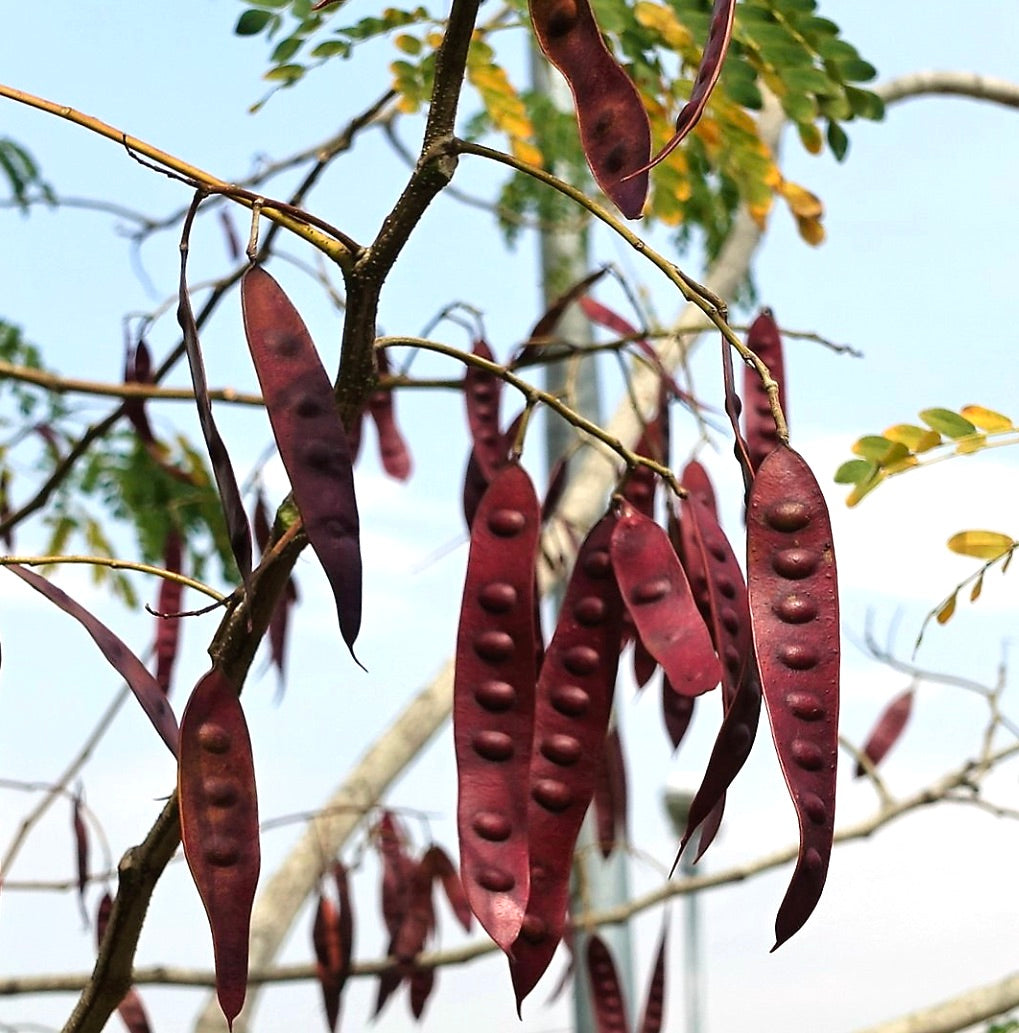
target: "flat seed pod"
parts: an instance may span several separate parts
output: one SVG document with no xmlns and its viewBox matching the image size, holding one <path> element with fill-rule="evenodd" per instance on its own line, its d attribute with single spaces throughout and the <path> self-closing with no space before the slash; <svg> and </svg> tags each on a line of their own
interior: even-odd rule
<svg viewBox="0 0 1019 1033">
<path fill-rule="evenodd" d="M 339 911 L 332 900 L 320 893 L 313 928 L 313 946 L 316 957 L 316 971 L 321 990 L 329 1029 L 335 1031 L 339 1015 L 340 998 L 344 979 L 342 968 L 342 949 L 340 939 L 340 928 Z"/>
<path fill-rule="evenodd" d="M 173 670 L 178 652 L 181 629 L 179 613 L 184 589 L 180 582 L 162 578 L 159 585 L 157 604 L 157 619 L 155 644 L 156 662 L 156 679 L 165 695 L 169 695 Z M 168 531 L 164 547 L 163 565 L 165 569 L 178 574 L 182 572 L 182 540 L 176 527 Z"/>
<path fill-rule="evenodd" d="M 468 424 L 473 444 L 473 454 L 487 483 L 506 460 L 505 444 L 500 427 L 499 418 L 502 381 L 495 375 L 476 366 L 467 365 L 464 378 L 464 394 Z M 494 356 L 486 341 L 480 338 L 473 342 L 472 353 L 481 358 L 494 362 Z"/>
<path fill-rule="evenodd" d="M 864 746 L 862 752 L 875 767 L 881 762 L 900 737 L 909 719 L 913 705 L 914 691 L 910 689 L 896 696 L 887 706 L 880 716 Z M 860 778 L 866 771 L 862 763 L 858 763 L 853 776 Z"/>
<path fill-rule="evenodd" d="M 681 110 L 677 119 L 673 136 L 644 168 L 650 168 L 664 160 L 682 141 L 696 125 L 703 113 L 711 93 L 719 78 L 731 38 L 736 4 L 736 0 L 715 0 L 707 39 L 689 100 Z"/>
<path fill-rule="evenodd" d="M 597 1033 L 630 1033 L 619 979 L 610 951 L 602 938 L 597 934 L 593 934 L 588 938 L 587 951 L 587 965 L 596 1029 Z"/>
<path fill-rule="evenodd" d="M 665 531 L 624 500 L 618 503 L 619 517 L 611 538 L 612 563 L 624 601 L 647 651 L 659 662 L 675 690 L 688 695 L 698 695 L 711 689 L 720 682 L 721 670 L 706 627 L 693 599 L 687 578 Z"/>
<path fill-rule="evenodd" d="M 684 501 L 681 531 L 688 570 L 694 557 L 703 582 L 701 598 L 696 582 L 694 589 L 717 651 L 722 658 L 722 693 L 724 715 L 705 773 L 690 808 L 687 825 L 680 847 L 680 854 L 699 825 L 712 815 L 715 831 L 720 823 L 725 793 L 747 760 L 755 738 L 761 709 L 761 691 L 755 661 L 747 591 L 739 565 L 710 504 L 703 493 L 692 494 Z M 713 837 L 704 830 L 701 836 L 698 858 L 703 855 Z"/>
<path fill-rule="evenodd" d="M 625 843 L 627 838 L 628 790 L 624 756 L 618 726 L 613 726 L 607 734 L 601 765 L 597 776 L 593 802 L 599 849 L 603 859 L 608 859 L 620 843 Z"/>
<path fill-rule="evenodd" d="M 583 151 L 596 181 L 628 220 L 640 217 L 648 192 L 647 163 L 651 148 L 651 133 L 647 115 L 639 93 L 627 74 L 607 49 L 588 0 L 530 0 L 529 7 L 537 41 L 548 59 L 563 74 L 573 93 Z"/>
<path fill-rule="evenodd" d="M 352 653 L 361 623 L 362 593 L 362 568 L 359 535 L 359 523 L 350 450 L 344 429 L 335 406 L 333 389 L 303 320 L 277 282 L 260 267 L 251 267 L 242 279 L 241 292 L 245 333 L 283 464 L 287 471 L 308 538 L 325 571 L 335 598 L 341 635 Z"/>
<path fill-rule="evenodd" d="M 691 722 L 697 697 L 685 696 L 676 692 L 664 677 L 662 680 L 661 695 L 663 721 L 674 750 L 678 748 L 684 737 Z"/>
<path fill-rule="evenodd" d="M 593 795 L 604 752 L 620 649 L 622 604 L 612 571 L 609 549 L 615 518 L 611 511 L 593 528 L 582 545 L 562 605 L 557 625 L 542 667 L 535 699 L 533 743 L 528 780 L 530 791 L 527 813 L 531 890 L 523 925 L 512 951 L 510 966 L 518 1007 L 548 967 L 563 934 L 575 843 Z"/>
<path fill-rule="evenodd" d="M 530 885 L 527 855 L 527 799 L 521 789 L 527 782 L 534 714 L 535 666 L 535 570 L 541 509 L 532 483 L 523 468 L 512 462 L 496 474 L 479 505 L 472 527 L 471 540 L 458 633 L 454 680 L 453 724 L 458 773 L 458 826 L 462 879 L 470 906 L 489 935 L 505 951 L 509 950 L 520 929 Z"/>
<path fill-rule="evenodd" d="M 382 464 L 384 469 L 389 476 L 400 481 L 407 480 L 411 474 L 413 465 L 409 449 L 396 421 L 394 394 L 392 390 L 378 390 L 371 394 L 368 401 L 368 411 L 376 427 Z M 386 350 L 378 350 L 376 354 L 379 374 L 389 374 L 389 365 Z"/>
<path fill-rule="evenodd" d="M 9 564 L 5 567 L 66 613 L 80 622 L 96 643 L 108 661 L 129 686 L 151 722 L 172 753 L 176 756 L 178 751 L 178 731 L 175 717 L 158 682 L 126 644 L 88 611 L 61 590 L 41 576 L 16 564 Z"/>
<path fill-rule="evenodd" d="M 648 988 L 643 1016 L 638 1033 L 660 1033 L 663 1024 L 665 993 L 665 968 L 668 925 L 663 925 L 659 943 L 656 958 Z"/>
<path fill-rule="evenodd" d="M 756 371 L 748 366 L 744 370 L 743 419 L 745 436 L 750 458 L 755 468 L 759 467 L 763 459 L 778 445 L 778 436 L 767 393 Z M 750 326 L 747 337 L 746 344 L 767 366 L 779 386 L 779 400 L 781 406 L 788 419 L 786 407 L 785 378 L 781 337 L 771 310 L 765 307 Z"/>
<path fill-rule="evenodd" d="M 416 1020 L 420 1020 L 428 1000 L 434 988 L 436 977 L 435 969 L 430 967 L 415 967 L 410 977 L 409 1000 L 412 1015 Z"/>
<path fill-rule="evenodd" d="M 459 874 L 445 850 L 434 843 L 425 854 L 435 877 L 439 879 L 448 903 L 465 932 L 469 932 L 473 924 L 473 914 L 468 903 Z"/>
<path fill-rule="evenodd" d="M 229 1027 L 242 1008 L 246 992 L 250 920 L 260 864 L 258 816 L 251 746 L 243 711 L 234 686 L 220 669 L 214 667 L 196 684 L 182 716 L 178 773 L 178 791 L 183 851 L 206 910 L 213 937 L 217 995 Z"/>
<path fill-rule="evenodd" d="M 820 490 L 806 462 L 788 446 L 781 445 L 764 460 L 754 480 L 747 515 L 747 572 L 755 648 L 776 751 L 799 822 L 800 846 L 796 866 L 776 920 L 776 948 L 794 934 L 810 916 L 822 892 L 830 858 L 834 828 L 839 698 L 839 615 L 836 569 L 829 515 Z"/>
</svg>

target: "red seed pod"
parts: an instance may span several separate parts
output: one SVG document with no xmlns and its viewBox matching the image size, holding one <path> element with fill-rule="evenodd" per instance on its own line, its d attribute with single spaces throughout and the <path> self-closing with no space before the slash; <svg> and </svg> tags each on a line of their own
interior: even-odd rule
<svg viewBox="0 0 1019 1033">
<path fill-rule="evenodd" d="M 606 944 L 599 935 L 593 934 L 588 938 L 587 951 L 587 966 L 597 1033 L 630 1033 L 619 980 L 611 954 Z"/>
<path fill-rule="evenodd" d="M 691 497 L 707 506 L 711 511 L 716 523 L 718 522 L 717 502 L 713 486 L 706 471 L 700 463 L 692 459 L 683 469 L 681 481 Z"/>
<path fill-rule="evenodd" d="M 331 900 L 320 893 L 313 928 L 313 945 L 316 957 L 316 973 L 322 992 L 329 1030 L 335 1030 L 339 1016 L 340 998 L 344 980 L 342 948 L 340 938 L 339 910 Z"/>
<path fill-rule="evenodd" d="M 409 872 L 407 898 L 407 909 L 395 938 L 390 954 L 403 963 L 409 963 L 423 950 L 425 943 L 435 926 L 435 917 L 432 893 L 433 870 L 426 857 L 413 862 Z"/>
<path fill-rule="evenodd" d="M 658 667 L 657 660 L 651 655 L 638 637 L 634 639 L 632 656 L 634 677 L 638 689 L 643 689 L 653 676 Z"/>
<path fill-rule="evenodd" d="M 129 384 L 134 383 L 147 384 L 152 382 L 151 356 L 144 340 L 140 340 L 133 348 L 128 341 L 124 372 L 124 381 Z M 123 410 L 134 428 L 140 440 L 147 445 L 155 444 L 155 438 L 148 420 L 144 398 L 128 398 L 123 403 Z"/>
<path fill-rule="evenodd" d="M 548 59 L 565 77 L 573 93 L 582 147 L 596 182 L 628 220 L 639 218 L 647 196 L 649 180 L 646 167 L 651 148 L 650 124 L 640 94 L 627 74 L 607 49 L 588 0 L 530 0 L 529 7 L 537 41 Z"/>
<path fill-rule="evenodd" d="M 349 973 L 352 963 L 354 944 L 354 919 L 352 901 L 349 886 L 349 877 L 347 867 L 341 862 L 336 860 L 331 867 L 338 899 L 340 939 L 342 964 L 341 969 L 345 979 Z"/>
<path fill-rule="evenodd" d="M 914 691 L 909 689 L 895 697 L 885 708 L 874 727 L 863 748 L 862 752 L 875 768 L 884 758 L 900 737 L 909 719 L 913 705 Z M 864 765 L 858 761 L 854 774 L 858 778 L 867 773 Z"/>
<path fill-rule="evenodd" d="M 241 292 L 245 332 L 275 437 L 310 542 L 325 571 L 334 594 L 341 633 L 352 655 L 361 620 L 362 570 L 359 536 L 359 522 L 351 460 L 346 434 L 335 407 L 333 389 L 302 318 L 275 280 L 260 267 L 251 267 L 242 279 Z"/>
<path fill-rule="evenodd" d="M 412 470 L 412 461 L 408 447 L 397 425 L 395 415 L 395 404 L 392 390 L 378 390 L 371 394 L 368 401 L 368 410 L 376 427 L 379 443 L 381 461 L 384 469 L 389 476 L 401 481 L 408 480 Z M 387 354 L 383 348 L 376 352 L 379 374 L 388 374 L 390 370 Z"/>
<path fill-rule="evenodd" d="M 132 987 L 126 993 L 118 1008 L 118 1012 L 130 1033 L 150 1033 L 151 1027 L 140 997 L 136 989 Z"/>
<path fill-rule="evenodd" d="M 601 766 L 596 780 L 593 802 L 599 849 L 603 858 L 607 859 L 614 851 L 620 841 L 625 843 L 627 835 L 628 792 L 625 765 L 621 742 L 617 727 L 612 727 L 607 734 Z"/>
<path fill-rule="evenodd" d="M 178 731 L 175 717 L 158 683 L 141 661 L 122 640 L 83 607 L 46 579 L 16 564 L 8 564 L 6 568 L 19 577 L 66 613 L 76 619 L 86 629 L 108 661 L 129 686 L 156 730 L 174 755 L 178 753 Z"/>
<path fill-rule="evenodd" d="M 675 689 L 683 694 L 696 695 L 708 691 L 719 683 L 721 672 L 707 629 L 694 602 L 686 576 L 665 531 L 626 502 L 618 502 L 619 517 L 612 535 L 611 552 L 614 571 L 624 600 L 638 633 L 651 655 L 656 658 Z"/>
<path fill-rule="evenodd" d="M 4 468 L 0 475 L 0 522 L 4 522 L 9 519 L 11 512 L 9 489 L 11 476 L 9 469 Z M 13 528 L 8 525 L 0 535 L 0 539 L 9 552 L 13 552 L 14 547 Z"/>
<path fill-rule="evenodd" d="M 668 927 L 664 924 L 660 938 L 656 958 L 648 988 L 643 1016 L 638 1033 L 660 1033 L 663 1023 L 665 995 L 665 967 Z"/>
<path fill-rule="evenodd" d="M 229 1026 L 242 1008 L 246 992 L 250 917 L 260 866 L 258 817 L 251 744 L 244 715 L 235 687 L 221 670 L 214 667 L 196 684 L 182 716 L 178 772 L 178 790 L 182 842 L 185 856 L 208 916 L 213 938 L 218 999 Z"/>
<path fill-rule="evenodd" d="M 88 831 L 82 815 L 82 800 L 80 791 L 74 794 L 72 802 L 72 825 L 75 843 L 76 875 L 80 906 L 87 925 L 87 914 L 85 910 L 85 890 L 88 881 L 89 867 L 89 842 Z"/>
<path fill-rule="evenodd" d="M 436 976 L 435 969 L 430 967 L 416 967 L 410 976 L 409 999 L 412 1014 L 415 1019 L 420 1019 L 422 1015 L 427 1002 L 433 990 Z"/>
<path fill-rule="evenodd" d="M 113 899 L 107 890 L 103 895 L 97 908 L 96 925 L 96 942 L 97 948 L 101 946 L 113 907 Z"/>
<path fill-rule="evenodd" d="M 530 797 L 527 813 L 531 876 L 530 898 L 519 938 L 513 946 L 510 966 L 518 1007 L 546 970 L 563 935 L 575 841 L 593 795 L 605 745 L 620 649 L 622 603 L 613 575 L 609 546 L 616 517 L 610 512 L 597 523 L 581 546 L 540 675 L 535 702 L 534 735 L 529 774 Z"/>
<path fill-rule="evenodd" d="M 821 491 L 805 461 L 789 447 L 781 444 L 762 464 L 754 480 L 747 515 L 747 571 L 755 647 L 776 750 L 798 818 L 801 844 L 795 869 L 776 921 L 776 947 L 793 935 L 811 914 L 823 889 L 831 852 L 834 824 L 839 698 L 839 613 L 835 562 L 830 521 Z"/>
<path fill-rule="evenodd" d="M 541 510 L 532 484 L 524 469 L 514 462 L 497 473 L 481 502 L 473 526 L 458 633 L 454 681 L 453 726 L 458 772 L 458 825 L 462 880 L 472 910 L 491 937 L 506 952 L 518 935 L 528 895 L 529 873 L 527 858 L 527 799 L 519 790 L 526 784 L 534 716 L 535 662 L 535 568 Z"/>
<path fill-rule="evenodd" d="M 165 695 L 169 695 L 173 670 L 178 652 L 180 635 L 180 617 L 176 616 L 180 611 L 183 592 L 182 583 L 162 578 L 160 582 L 157 601 L 157 617 L 155 649 L 156 657 L 156 679 Z M 181 536 L 175 527 L 171 527 L 167 534 L 164 546 L 163 564 L 165 569 L 174 573 L 182 573 L 183 553 Z"/>
<path fill-rule="evenodd" d="M 549 474 L 549 481 L 547 490 L 541 506 L 541 522 L 543 526 L 549 521 L 561 500 L 568 481 L 568 457 L 562 456 L 554 464 Z"/>
<path fill-rule="evenodd" d="M 764 459 L 778 444 L 778 436 L 767 393 L 756 371 L 748 366 L 744 368 L 743 420 L 744 432 L 751 460 L 756 470 Z M 787 417 L 783 352 L 780 334 L 771 310 L 764 307 L 751 325 L 748 332 L 746 344 L 768 367 L 774 380 L 778 383 L 779 403 Z"/>
<path fill-rule="evenodd" d="M 464 392 L 468 424 L 473 445 L 473 456 L 487 483 L 506 462 L 505 442 L 500 428 L 499 417 L 502 380 L 490 372 L 472 365 L 467 365 L 464 379 Z M 486 342 L 480 338 L 473 342 L 472 354 L 494 362 L 494 356 Z"/>
<path fill-rule="evenodd" d="M 717 652 L 722 658 L 722 693 L 724 716 L 705 772 L 690 809 L 687 826 L 679 849 L 681 853 L 699 825 L 711 816 L 714 831 L 703 829 L 700 840 L 698 859 L 708 847 L 721 820 L 725 793 L 748 758 L 758 727 L 761 705 L 761 691 L 755 662 L 747 591 L 738 562 L 705 495 L 701 492 L 688 496 L 684 503 L 681 530 L 687 567 L 699 571 L 697 577 L 690 576 L 699 602 Z"/>
<path fill-rule="evenodd" d="M 662 678 L 661 694 L 663 721 L 674 750 L 678 748 L 687 731 L 691 721 L 697 697 L 684 696 L 676 692 L 666 678 Z"/>
<path fill-rule="evenodd" d="M 460 924 L 467 933 L 472 929 L 473 917 L 459 874 L 445 850 L 434 843 L 427 852 L 426 857 L 436 878 L 440 880 L 444 893 L 452 911 Z"/>
<path fill-rule="evenodd" d="M 373 831 L 375 839 L 382 861 L 381 903 L 384 923 L 391 938 L 396 936 L 407 912 L 409 888 L 409 876 L 414 863 L 405 850 L 405 837 L 392 812 L 384 811 Z"/>
<path fill-rule="evenodd" d="M 715 0 L 707 39 L 689 100 L 680 112 L 676 122 L 674 135 L 644 168 L 649 169 L 664 160 L 692 130 L 700 119 L 712 91 L 718 80 L 731 39 L 736 0 Z"/>
<path fill-rule="evenodd" d="M 286 645 L 290 611 L 298 600 L 298 592 L 294 578 L 289 576 L 284 591 L 278 599 L 271 617 L 268 632 L 271 663 L 276 667 L 280 677 L 280 691 L 282 691 L 282 682 L 285 672 Z M 270 542 L 271 530 L 267 504 L 263 493 L 260 488 L 257 493 L 252 520 L 252 525 L 256 542 L 263 555 Z"/>
</svg>

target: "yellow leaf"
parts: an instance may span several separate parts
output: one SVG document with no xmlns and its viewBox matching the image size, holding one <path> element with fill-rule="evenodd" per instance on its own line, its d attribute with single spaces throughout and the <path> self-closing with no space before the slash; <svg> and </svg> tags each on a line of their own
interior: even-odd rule
<svg viewBox="0 0 1019 1033">
<path fill-rule="evenodd" d="M 928 451 L 941 443 L 941 437 L 939 432 L 909 424 L 898 424 L 885 430 L 882 435 L 890 440 L 900 442 L 913 452 L 918 454 Z"/>
<path fill-rule="evenodd" d="M 778 187 L 778 191 L 786 200 L 792 213 L 802 219 L 819 220 L 823 215 L 824 211 L 823 204 L 818 196 L 799 185 L 787 180 L 782 180 Z"/>
<path fill-rule="evenodd" d="M 956 607 L 956 594 L 954 594 L 940 606 L 935 615 L 937 622 L 942 625 L 946 624 L 954 614 Z"/>
<path fill-rule="evenodd" d="M 695 131 L 701 138 L 709 149 L 716 149 L 721 145 L 722 139 L 722 133 L 719 125 L 716 120 L 709 118 L 702 118 L 696 127 Z"/>
<path fill-rule="evenodd" d="M 948 548 L 955 553 L 980 559 L 989 560 L 995 559 L 1014 547 L 1016 543 L 1010 536 L 998 532 L 982 530 L 968 530 L 957 533 L 950 538 L 947 543 Z"/>
<path fill-rule="evenodd" d="M 540 149 L 527 141 L 516 138 L 511 140 L 511 150 L 514 156 L 519 160 L 538 167 L 541 167 L 543 163 L 543 156 Z"/>
<path fill-rule="evenodd" d="M 692 34 L 678 20 L 672 9 L 646 0 L 639 0 L 634 9 L 634 15 L 639 24 L 657 33 L 670 48 L 679 51 L 693 44 Z"/>
<path fill-rule="evenodd" d="M 797 126 L 801 140 L 806 150 L 812 154 L 819 154 L 823 149 L 823 137 L 818 127 L 815 124 L 811 123 Z"/>
<path fill-rule="evenodd" d="M 970 602 L 976 602 L 980 596 L 982 590 L 983 580 L 983 574 L 981 573 L 972 587 L 970 594 Z"/>
<path fill-rule="evenodd" d="M 808 219 L 797 216 L 797 224 L 798 230 L 802 238 L 809 244 L 813 246 L 818 246 L 825 240 L 825 230 L 819 219 Z"/>
<path fill-rule="evenodd" d="M 958 440 L 955 451 L 962 455 L 975 453 L 986 447 L 987 442 L 985 434 L 974 435 Z"/>
<path fill-rule="evenodd" d="M 1008 430 L 1014 427 L 1012 420 L 1002 414 L 978 405 L 966 405 L 959 411 L 963 416 L 980 429 L 991 432 Z"/>
</svg>

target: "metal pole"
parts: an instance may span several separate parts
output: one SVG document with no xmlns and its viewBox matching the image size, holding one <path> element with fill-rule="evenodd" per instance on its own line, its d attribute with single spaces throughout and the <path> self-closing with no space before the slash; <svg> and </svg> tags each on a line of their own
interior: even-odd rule
<svg viewBox="0 0 1019 1033">
<path fill-rule="evenodd" d="M 626 853 L 620 848 L 605 862 L 597 847 L 597 836 L 590 811 L 578 836 L 576 865 L 571 896 L 571 914 L 581 913 L 584 909 L 603 910 L 622 904 L 630 898 L 629 874 Z M 540 254 L 543 294 L 546 306 L 589 272 L 588 240 L 583 230 L 550 228 L 540 231 Z M 577 932 L 574 937 L 574 1028 L 577 1033 L 596 1033 L 586 967 L 586 937 Z M 625 1001 L 635 1008 L 632 954 L 628 924 L 621 924 L 601 931 L 613 955 Z M 572 402 L 583 415 L 600 422 L 602 417 L 596 362 L 587 360 L 574 381 Z M 550 67 L 538 50 L 532 49 L 532 81 L 536 90 L 546 93 L 562 110 L 572 110 L 572 98 L 564 81 Z M 558 326 L 563 338 L 575 344 L 592 343 L 590 324 L 573 305 Z M 559 420 L 548 419 L 546 445 L 550 469 L 571 442 L 571 429 Z M 562 390 L 566 382 L 567 363 L 555 363 L 546 367 L 545 386 L 551 393 Z"/>
</svg>

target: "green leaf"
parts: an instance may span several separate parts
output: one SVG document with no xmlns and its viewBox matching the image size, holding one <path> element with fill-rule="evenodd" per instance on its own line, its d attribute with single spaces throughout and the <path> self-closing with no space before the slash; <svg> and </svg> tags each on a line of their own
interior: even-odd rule
<svg viewBox="0 0 1019 1033">
<path fill-rule="evenodd" d="M 278 17 L 266 10 L 249 9 L 241 14 L 234 29 L 235 34 L 241 36 L 250 36 L 260 34 L 269 22 Z"/>
<path fill-rule="evenodd" d="M 836 64 L 842 80 L 848 82 L 865 82 L 873 80 L 877 75 L 877 70 L 873 65 L 859 58 L 836 59 Z"/>
<path fill-rule="evenodd" d="M 264 74 L 264 78 L 268 81 L 277 82 L 281 82 L 287 85 L 291 84 L 297 81 L 304 75 L 306 70 L 304 66 L 300 64 L 284 64 L 273 68 Z"/>
<path fill-rule="evenodd" d="M 304 42 L 300 37 L 292 36 L 283 40 L 277 45 L 272 54 L 271 60 L 277 64 L 286 64 L 300 49 Z"/>
<path fill-rule="evenodd" d="M 909 449 L 900 442 L 890 440 L 883 436 L 869 435 L 861 438 L 853 444 L 852 449 L 856 454 L 870 460 L 880 466 L 885 466 L 905 458 L 909 453 Z"/>
<path fill-rule="evenodd" d="M 934 430 L 952 439 L 956 439 L 975 434 L 977 428 L 968 420 L 956 412 L 942 408 L 930 408 L 919 413 L 921 420 Z"/>
<path fill-rule="evenodd" d="M 878 468 L 876 463 L 863 459 L 845 461 L 835 472 L 834 481 L 840 484 L 858 484 L 876 475 Z"/>
<path fill-rule="evenodd" d="M 848 153 L 849 147 L 849 141 L 846 134 L 839 124 L 839 123 L 833 120 L 828 120 L 826 135 L 829 146 L 836 159 L 840 162 L 844 160 Z"/>
<path fill-rule="evenodd" d="M 846 95 L 855 116 L 875 121 L 880 121 L 884 118 L 885 112 L 884 101 L 876 94 L 870 91 L 846 85 L 845 90 Z"/>
</svg>

